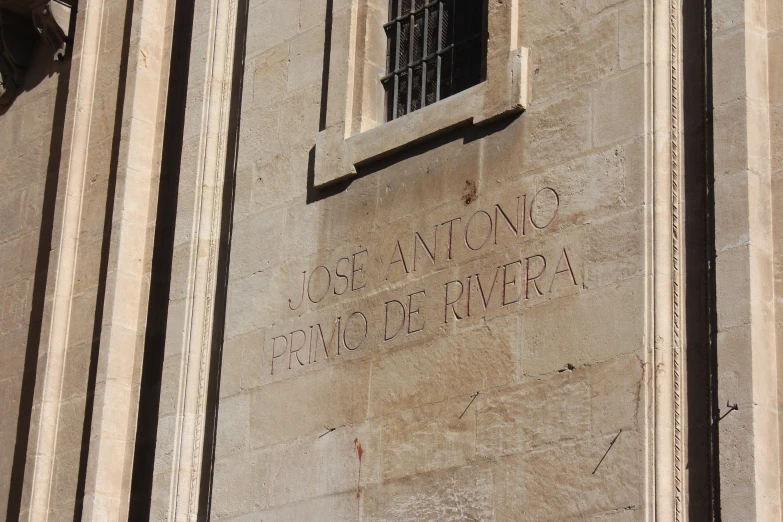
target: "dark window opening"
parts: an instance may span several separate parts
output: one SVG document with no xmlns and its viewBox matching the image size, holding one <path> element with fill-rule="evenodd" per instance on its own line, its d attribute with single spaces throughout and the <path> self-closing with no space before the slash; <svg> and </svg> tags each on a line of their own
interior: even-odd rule
<svg viewBox="0 0 783 522">
<path fill-rule="evenodd" d="M 483 80 L 486 36 L 485 0 L 390 0 L 389 11 L 389 22 L 384 26 L 387 37 L 387 74 L 381 79 L 386 96 L 387 122 L 476 85 Z"/>
</svg>

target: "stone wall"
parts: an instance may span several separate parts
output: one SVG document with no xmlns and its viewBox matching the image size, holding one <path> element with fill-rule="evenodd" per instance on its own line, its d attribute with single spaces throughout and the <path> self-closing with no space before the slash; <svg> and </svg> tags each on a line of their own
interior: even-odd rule
<svg viewBox="0 0 783 522">
<path fill-rule="evenodd" d="M 41 45 L 26 78 L 27 83 L 13 105 L 0 110 L 0 243 L 0 393 L 0 493 L 0 512 L 4 517 L 10 503 L 18 506 L 23 474 L 33 386 L 35 381 L 36 356 L 42 328 L 42 311 L 52 225 L 54 198 L 56 194 L 62 132 L 56 127 L 61 124 L 67 92 L 68 65 L 52 63 L 50 51 Z"/>
<path fill-rule="evenodd" d="M 269 1 L 250 4 L 225 328 L 211 512 L 214 520 L 426 520 L 551 520 L 574 519 L 641 520 L 644 516 L 646 403 L 650 399 L 643 378 L 648 361 L 645 320 L 646 184 L 644 2 L 520 2 L 520 43 L 530 49 L 530 105 L 525 113 L 484 128 L 463 129 L 359 169 L 357 178 L 334 189 L 307 191 L 308 163 L 320 121 L 325 23 L 312 2 Z M 342 17 L 341 2 L 335 2 L 333 20 Z"/>
</svg>

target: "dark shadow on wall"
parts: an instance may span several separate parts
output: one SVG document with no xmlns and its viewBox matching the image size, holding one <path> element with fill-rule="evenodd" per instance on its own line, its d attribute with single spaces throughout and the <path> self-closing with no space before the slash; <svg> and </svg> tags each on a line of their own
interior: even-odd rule
<svg viewBox="0 0 783 522">
<path fill-rule="evenodd" d="M 163 136 L 160 181 L 156 213 L 156 223 L 151 266 L 151 279 L 145 337 L 132 473 L 128 520 L 135 521 L 150 520 L 161 384 L 168 313 L 175 229 L 185 117 L 195 0 L 177 0 L 175 7 L 170 67 L 167 90 L 167 101 Z"/>
<path fill-rule="evenodd" d="M 116 187 L 122 138 L 123 119 L 133 14 L 134 0 L 127 0 L 124 16 L 123 36 L 114 115 L 114 122 L 104 218 L 96 300 L 88 375 L 86 399 L 81 441 L 81 448 L 73 518 L 74 522 L 78 522 L 82 520 L 94 406 L 104 307 L 107 283 Z"/>
<path fill-rule="evenodd" d="M 206 521 L 210 519 L 214 470 L 215 450 L 219 408 L 219 393 L 226 314 L 234 204 L 236 185 L 237 157 L 241 125 L 241 113 L 243 90 L 249 5 L 249 0 L 239 0 L 238 5 L 231 96 L 229 111 L 229 133 L 226 145 L 226 162 L 222 204 L 219 255 L 218 259 L 213 329 L 210 357 L 210 372 L 208 382 L 198 515 L 198 521 Z"/>
<path fill-rule="evenodd" d="M 24 483 L 24 479 L 36 378 L 36 374 L 45 306 L 46 291 L 51 251 L 64 126 L 69 91 L 70 69 L 70 61 L 69 56 L 63 63 L 50 62 L 48 49 L 41 45 L 35 65 L 27 72 L 25 90 L 31 90 L 46 77 L 59 72 L 53 118 L 48 161 L 41 208 L 41 218 L 33 284 L 31 310 L 29 320 L 19 405 L 19 409 L 6 516 L 8 522 L 19 520 Z M 0 109 L 0 117 L 9 109 Z"/>
<path fill-rule="evenodd" d="M 687 406 L 687 505 L 688 517 L 693 520 L 720 521 L 720 500 L 718 468 L 718 420 L 716 354 L 716 342 L 717 323 L 715 301 L 715 276 L 714 269 L 715 253 L 712 149 L 711 4 L 709 0 L 683 3 L 682 20 L 683 81 L 681 97 L 683 112 L 683 192 L 684 196 L 685 292 L 684 296 L 686 324 L 685 352 Z"/>
<path fill-rule="evenodd" d="M 314 187 L 315 169 L 315 146 L 309 150 L 307 180 L 307 193 L 306 200 L 307 204 L 314 203 L 346 191 L 355 180 L 371 175 L 388 168 L 395 164 L 438 148 L 450 142 L 460 140 L 465 143 L 469 143 L 503 131 L 517 119 L 523 117 L 523 113 L 511 115 L 481 126 L 467 125 L 445 130 L 439 134 L 429 136 L 417 142 L 407 145 L 401 149 L 389 151 L 386 155 L 372 160 L 357 166 L 357 172 L 355 176 L 320 187 Z"/>
</svg>

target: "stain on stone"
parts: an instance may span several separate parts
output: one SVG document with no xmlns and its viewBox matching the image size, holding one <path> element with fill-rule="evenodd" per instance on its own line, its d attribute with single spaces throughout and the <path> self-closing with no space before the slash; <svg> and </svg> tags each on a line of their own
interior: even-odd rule
<svg viewBox="0 0 783 522">
<path fill-rule="evenodd" d="M 474 201 L 477 195 L 477 187 L 474 181 L 467 180 L 465 183 L 466 185 L 465 192 L 462 199 L 465 205 L 469 205 L 473 201 Z"/>
</svg>

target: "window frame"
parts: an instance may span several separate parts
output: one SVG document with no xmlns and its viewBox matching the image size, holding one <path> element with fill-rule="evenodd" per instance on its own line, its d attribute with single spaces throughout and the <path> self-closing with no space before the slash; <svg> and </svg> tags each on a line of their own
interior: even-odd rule
<svg viewBox="0 0 783 522">
<path fill-rule="evenodd" d="M 392 120 L 386 121 L 385 93 L 380 80 L 386 73 L 387 41 L 384 24 L 388 22 L 388 0 L 343 0 L 345 5 L 333 13 L 325 128 L 316 137 L 313 185 L 317 188 L 355 175 L 357 167 L 431 138 L 445 131 L 467 125 L 481 125 L 504 116 L 525 111 L 528 97 L 528 50 L 518 45 L 519 0 L 487 0 L 487 37 L 485 63 L 485 80 L 474 86 Z"/>
</svg>

